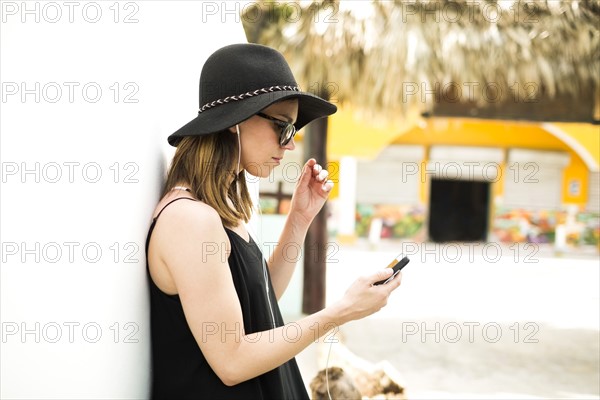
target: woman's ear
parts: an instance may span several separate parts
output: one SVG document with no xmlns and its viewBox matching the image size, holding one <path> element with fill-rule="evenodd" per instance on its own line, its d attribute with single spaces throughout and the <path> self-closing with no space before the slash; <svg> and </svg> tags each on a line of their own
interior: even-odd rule
<svg viewBox="0 0 600 400">
<path fill-rule="evenodd" d="M 237 133 L 236 126 L 236 125 L 233 126 L 228 128 L 228 130 L 232 133 L 236 134 Z"/>
</svg>

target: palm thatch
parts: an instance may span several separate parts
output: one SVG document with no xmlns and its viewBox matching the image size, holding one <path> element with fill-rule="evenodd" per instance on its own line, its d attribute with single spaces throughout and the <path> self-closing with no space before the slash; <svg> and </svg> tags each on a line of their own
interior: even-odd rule
<svg viewBox="0 0 600 400">
<path fill-rule="evenodd" d="M 351 102 L 354 108 L 372 116 L 387 118 L 417 107 L 424 111 L 431 110 L 437 98 L 428 91 L 436 89 L 439 95 L 450 88 L 463 90 L 459 101 L 473 100 L 483 107 L 489 102 L 481 88 L 490 88 L 524 98 L 533 94 L 552 98 L 557 95 L 569 95 L 576 98 L 583 91 L 596 91 L 600 95 L 600 2 L 596 0 L 538 0 L 534 1 L 496 0 L 398 0 L 394 1 L 322 1 L 303 5 L 265 2 L 247 8 L 243 20 L 249 41 L 270 45 L 284 53 L 305 90 L 322 92 L 325 88 L 335 102 Z"/>
</svg>

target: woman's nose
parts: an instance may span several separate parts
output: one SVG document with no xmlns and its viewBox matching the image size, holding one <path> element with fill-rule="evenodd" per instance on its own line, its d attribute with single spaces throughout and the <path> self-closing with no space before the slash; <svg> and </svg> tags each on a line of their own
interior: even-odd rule
<svg viewBox="0 0 600 400">
<path fill-rule="evenodd" d="M 292 139 L 285 145 L 281 147 L 283 148 L 290 151 L 294 150 L 296 146 L 295 145 L 294 137 L 290 138 Z"/>
</svg>

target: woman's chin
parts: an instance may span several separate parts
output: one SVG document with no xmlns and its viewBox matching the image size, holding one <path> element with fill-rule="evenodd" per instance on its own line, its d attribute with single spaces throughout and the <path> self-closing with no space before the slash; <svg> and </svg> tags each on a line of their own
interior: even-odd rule
<svg viewBox="0 0 600 400">
<path fill-rule="evenodd" d="M 275 165 L 261 165 L 260 167 L 258 166 L 254 168 L 249 168 L 248 167 L 247 172 L 252 175 L 259 178 L 268 178 L 276 167 Z"/>
</svg>

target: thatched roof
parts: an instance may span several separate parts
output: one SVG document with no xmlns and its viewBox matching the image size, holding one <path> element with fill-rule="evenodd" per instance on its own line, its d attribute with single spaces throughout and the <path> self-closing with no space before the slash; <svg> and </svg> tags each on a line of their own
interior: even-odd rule
<svg viewBox="0 0 600 400">
<path fill-rule="evenodd" d="M 470 97 L 483 107 L 487 104 L 483 87 L 518 95 L 522 99 L 532 94 L 550 97 L 566 94 L 577 97 L 580 92 L 600 89 L 600 2 L 596 0 L 537 0 L 533 1 L 497 0 L 439 0 L 365 1 L 327 1 L 299 6 L 307 2 L 275 5 L 263 2 L 261 11 L 249 6 L 243 19 L 249 41 L 267 44 L 282 51 L 290 63 L 304 90 L 316 91 L 323 88 L 330 90 L 333 99 L 339 102 L 350 101 L 354 108 L 382 116 L 403 112 L 415 105 L 425 111 L 431 109 L 434 96 L 423 91 L 437 88 L 442 91 L 458 87 L 462 89 L 461 101 Z"/>
</svg>

